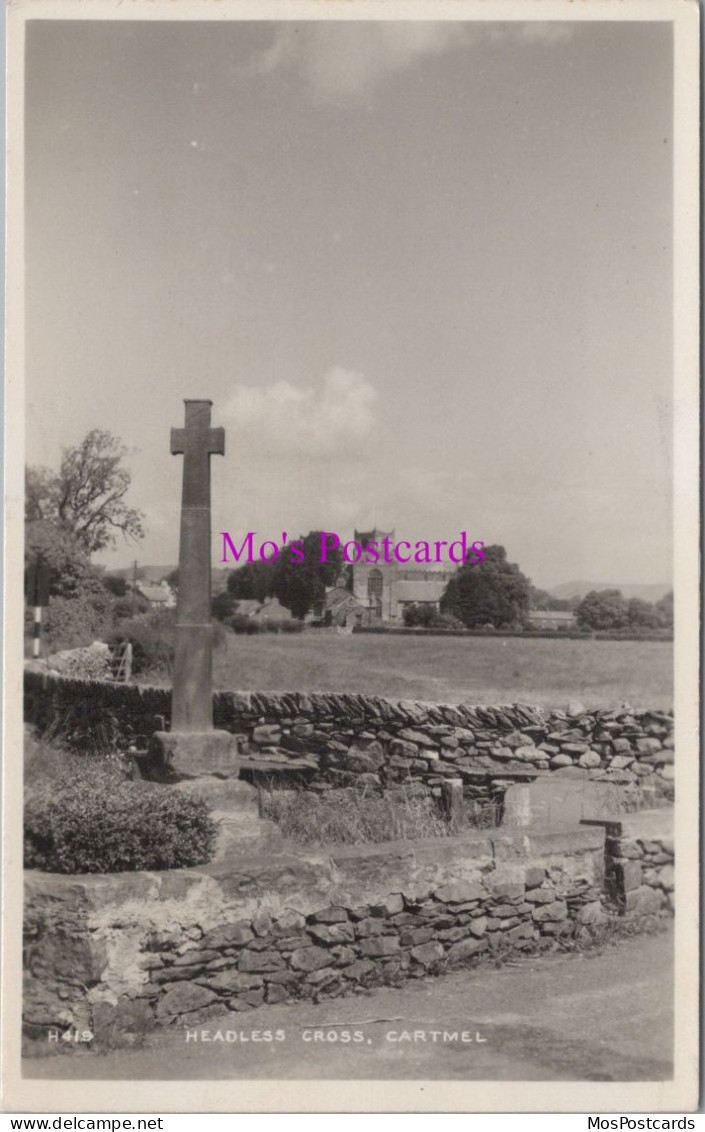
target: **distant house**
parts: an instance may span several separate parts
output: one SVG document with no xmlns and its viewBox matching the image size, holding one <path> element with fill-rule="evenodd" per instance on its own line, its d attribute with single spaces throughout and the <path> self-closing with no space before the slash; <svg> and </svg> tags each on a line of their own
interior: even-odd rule
<svg viewBox="0 0 705 1132">
<path fill-rule="evenodd" d="M 544 630 L 564 630 L 576 628 L 577 624 L 574 612 L 567 610 L 547 610 L 545 611 L 532 611 L 527 614 L 527 620 L 532 628 Z"/>
<path fill-rule="evenodd" d="M 247 617 L 251 617 L 258 612 L 262 607 L 262 602 L 256 599 L 239 599 L 235 604 L 234 609 L 236 613 Z"/>
<path fill-rule="evenodd" d="M 150 604 L 154 608 L 161 608 L 166 609 L 175 607 L 176 603 L 176 597 L 174 592 L 166 581 L 162 580 L 159 584 L 140 581 L 137 582 L 136 589 Z"/>
<path fill-rule="evenodd" d="M 448 574 L 439 573 L 435 574 L 429 571 L 422 578 L 410 580 L 410 579 L 398 581 L 396 589 L 397 600 L 402 616 L 406 607 L 413 605 L 429 606 L 435 609 L 439 609 L 441 600 L 448 583 Z"/>
<path fill-rule="evenodd" d="M 291 610 L 282 605 L 277 597 L 268 597 L 263 603 L 259 603 L 259 609 L 253 612 L 248 615 L 252 620 L 260 624 L 269 623 L 269 624 L 291 620 L 292 616 Z"/>
<path fill-rule="evenodd" d="M 370 618 L 370 610 L 349 590 L 341 586 L 334 586 L 327 590 L 323 617 L 323 621 L 325 625 L 347 628 L 352 626 L 369 624 Z"/>
</svg>

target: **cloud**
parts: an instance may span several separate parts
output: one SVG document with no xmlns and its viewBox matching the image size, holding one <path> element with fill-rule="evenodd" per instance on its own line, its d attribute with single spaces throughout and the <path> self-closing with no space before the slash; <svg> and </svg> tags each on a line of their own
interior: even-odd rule
<svg viewBox="0 0 705 1132">
<path fill-rule="evenodd" d="M 283 23 L 276 25 L 272 42 L 251 64 L 251 71 L 264 75 L 283 70 L 299 72 L 310 91 L 318 100 L 343 102 L 363 98 L 379 87 L 390 77 L 422 61 L 465 48 L 483 40 L 517 39 L 526 43 L 551 44 L 562 42 L 572 36 L 574 25 L 568 22 L 553 21 L 503 22 L 443 21 L 339 21 L 321 20 L 301 24 Z"/>
<path fill-rule="evenodd" d="M 404 70 L 419 60 L 462 47 L 471 38 L 470 25 L 458 22 L 374 21 L 353 21 L 345 23 L 344 28 L 334 21 L 312 21 L 305 24 L 281 24 L 277 27 L 274 40 L 255 62 L 254 69 L 264 74 L 280 69 L 295 69 L 301 73 L 313 94 L 322 99 L 362 97 L 371 92 L 391 74 Z"/>
<path fill-rule="evenodd" d="M 230 433 L 240 445 L 244 444 L 249 453 L 283 457 L 293 455 L 321 458 L 336 456 L 361 456 L 363 447 L 376 427 L 374 408 L 377 397 L 376 389 L 362 374 L 336 366 L 325 374 L 320 386 L 298 387 L 287 381 L 280 381 L 265 387 L 237 385 L 224 411 Z"/>
</svg>

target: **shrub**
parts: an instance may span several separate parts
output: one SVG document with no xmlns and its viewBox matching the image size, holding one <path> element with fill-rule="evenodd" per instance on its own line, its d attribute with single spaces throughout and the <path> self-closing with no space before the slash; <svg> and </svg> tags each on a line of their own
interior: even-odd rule
<svg viewBox="0 0 705 1132">
<path fill-rule="evenodd" d="M 244 634 L 251 635 L 260 632 L 260 625 L 245 615 L 236 612 L 226 619 L 226 624 L 237 634 Z"/>
<path fill-rule="evenodd" d="M 53 596 L 44 617 L 43 636 L 47 650 L 51 652 L 85 646 L 97 639 L 105 639 L 109 633 L 112 623 L 112 599 L 106 591 L 96 594 L 92 593 L 76 597 Z M 25 615 L 25 629 L 31 633 L 32 612 L 28 610 Z"/>
<path fill-rule="evenodd" d="M 73 755 L 39 746 L 32 752 L 28 767 L 29 782 L 25 802 L 25 867 L 60 873 L 97 873 L 189 867 L 207 862 L 213 854 L 217 829 L 204 802 L 174 788 L 130 779 L 129 765 L 117 756 L 110 759 Z"/>
<path fill-rule="evenodd" d="M 269 622 L 265 622 L 263 626 L 264 630 L 268 632 L 273 632 L 296 633 L 301 632 L 304 628 L 304 622 L 294 618 L 284 620 Z"/>
<path fill-rule="evenodd" d="M 410 627 L 426 628 L 444 630 L 452 630 L 463 629 L 463 623 L 451 613 L 443 613 L 431 605 L 423 603 L 412 603 L 404 607 L 403 616 L 405 626 Z"/>
<path fill-rule="evenodd" d="M 175 636 L 175 615 L 173 610 L 158 610 L 122 620 L 110 636 L 109 643 L 114 648 L 130 640 L 133 649 L 132 668 L 133 674 L 137 675 L 149 670 L 164 672 L 167 676 L 172 674 Z"/>
</svg>

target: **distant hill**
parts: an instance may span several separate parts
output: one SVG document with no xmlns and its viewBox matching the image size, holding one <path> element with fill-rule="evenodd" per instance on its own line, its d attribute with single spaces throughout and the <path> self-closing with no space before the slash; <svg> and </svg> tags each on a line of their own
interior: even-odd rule
<svg viewBox="0 0 705 1132">
<path fill-rule="evenodd" d="M 168 565 L 146 565 L 138 564 L 138 572 L 139 580 L 150 583 L 157 583 L 166 578 L 171 572 L 177 568 L 176 564 Z M 226 588 L 228 569 L 213 567 L 212 572 L 212 590 L 214 597 Z M 106 570 L 105 574 L 126 579 L 128 582 L 132 580 L 133 566 Z"/>
<path fill-rule="evenodd" d="M 593 590 L 616 589 L 620 590 L 624 597 L 628 599 L 635 597 L 651 602 L 656 602 L 673 589 L 672 584 L 666 583 L 640 584 L 626 584 L 580 581 L 574 581 L 559 584 L 548 591 L 552 596 L 563 599 L 569 599 L 576 596 L 582 598 L 589 592 Z"/>
<path fill-rule="evenodd" d="M 152 583 L 157 583 L 163 579 L 175 569 L 177 565 L 146 565 L 138 564 L 138 576 L 140 580 L 146 581 Z M 120 577 L 128 580 L 132 579 L 133 567 L 129 567 L 106 570 L 106 574 L 116 577 Z"/>
</svg>

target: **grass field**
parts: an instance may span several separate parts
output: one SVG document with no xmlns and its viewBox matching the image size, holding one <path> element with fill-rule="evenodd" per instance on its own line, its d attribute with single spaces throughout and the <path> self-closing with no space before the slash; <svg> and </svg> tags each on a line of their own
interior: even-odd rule
<svg viewBox="0 0 705 1132">
<path fill-rule="evenodd" d="M 545 706 L 563 707 L 569 699 L 578 699 L 588 707 L 607 707 L 626 700 L 634 707 L 668 708 L 672 706 L 672 642 L 662 641 L 619 641 L 498 638 L 416 637 L 300 633 L 296 635 L 229 636 L 226 649 L 215 652 L 215 686 L 220 689 L 298 691 L 346 691 L 370 693 L 393 698 L 453 703 L 465 701 L 478 704 L 521 702 Z"/>
</svg>

